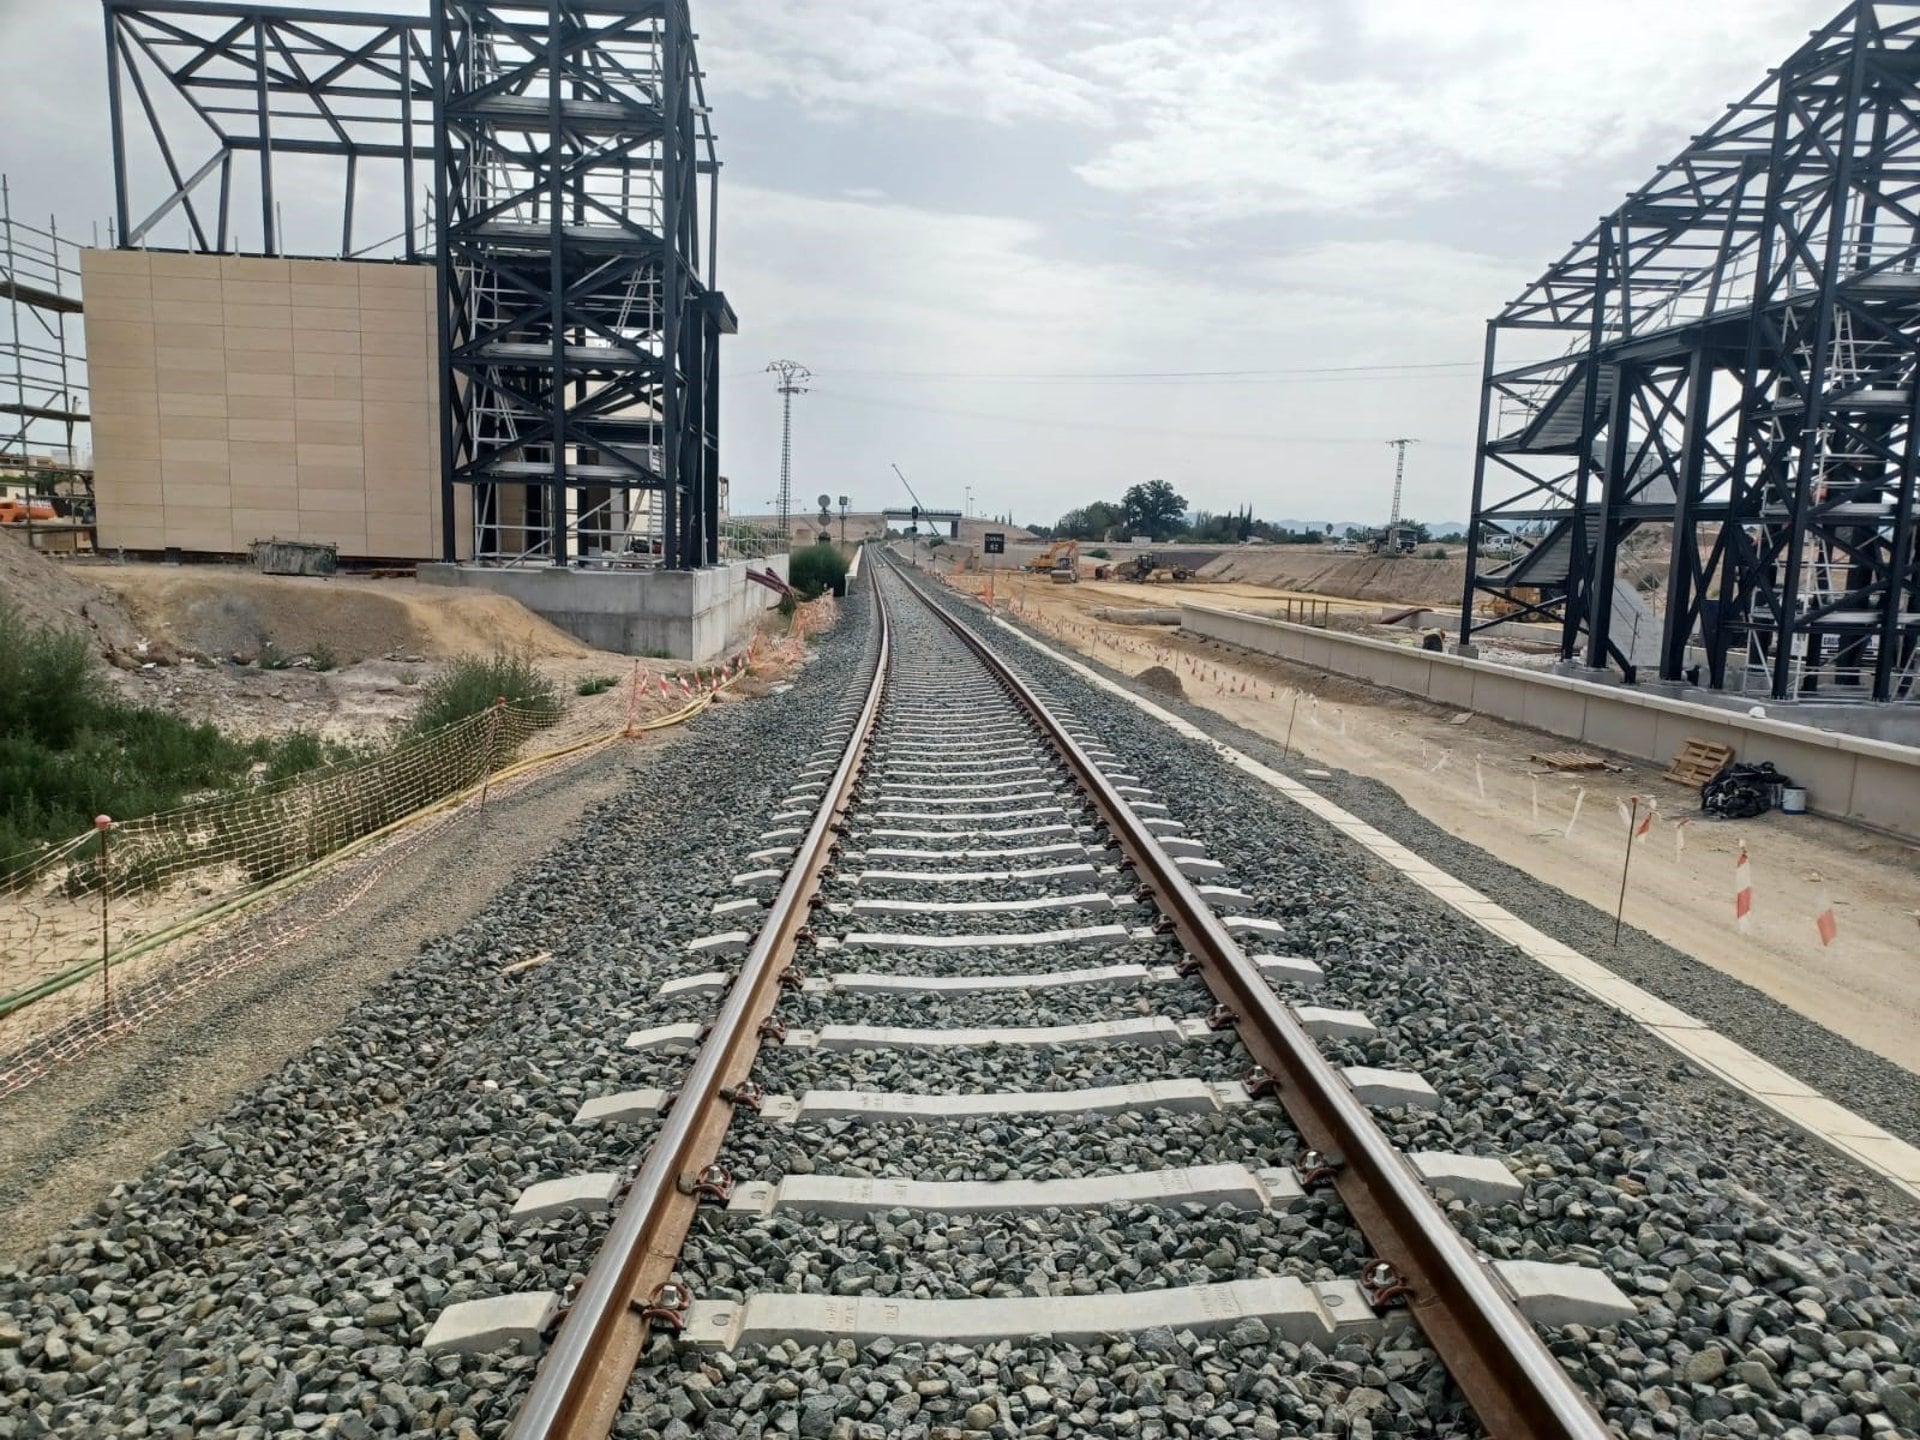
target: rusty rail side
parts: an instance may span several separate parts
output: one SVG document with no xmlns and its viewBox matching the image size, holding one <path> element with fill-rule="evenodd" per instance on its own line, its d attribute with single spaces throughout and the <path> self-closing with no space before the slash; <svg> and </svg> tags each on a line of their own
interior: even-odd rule
<svg viewBox="0 0 1920 1440">
<path fill-rule="evenodd" d="M 873 588 L 878 652 L 868 694 L 835 774 L 715 1020 L 518 1410 L 510 1433 L 515 1440 L 606 1440 L 650 1334 L 649 1308 L 660 1286 L 670 1279 L 701 1199 L 695 1188 L 715 1161 L 734 1111 L 739 1086 L 746 1084 L 761 1043 L 760 1026 L 768 1019 L 824 871 L 868 752 L 881 705 L 891 658 L 891 638 L 887 614 L 877 586 Z"/>
<path fill-rule="evenodd" d="M 1332 1167 L 1335 1188 L 1362 1234 L 1408 1286 L 1407 1306 L 1490 1435 L 1503 1440 L 1610 1440 L 1612 1433 L 1473 1249 L 1463 1239 L 1405 1159 L 1195 889 L 1126 802 L 1028 686 L 970 629 L 890 561 L 889 568 L 967 644 L 1050 742 L 1098 811 L 1219 1003 L 1226 1007 L 1247 1050 L 1275 1084 L 1277 1098 L 1306 1141 Z"/>
</svg>

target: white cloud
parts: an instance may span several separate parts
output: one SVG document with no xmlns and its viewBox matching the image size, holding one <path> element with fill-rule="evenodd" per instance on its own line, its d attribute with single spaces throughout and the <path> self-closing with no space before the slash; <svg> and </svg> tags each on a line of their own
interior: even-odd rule
<svg viewBox="0 0 1920 1440">
<path fill-rule="evenodd" d="M 1594 166 L 1634 156 L 1651 144 L 1675 150 L 1805 36 L 1800 0 L 1621 0 L 1600 10 L 1548 0 L 1351 0 L 1309 7 L 1262 0 L 1192 0 L 1180 7 L 1109 1 L 986 0 L 929 7 L 911 0 L 808 0 L 778 6 L 735 0 L 706 11 L 729 87 L 758 96 L 785 96 L 819 112 L 879 111 L 1065 126 L 1083 134 L 1092 153 L 1077 174 L 1096 188 L 1141 200 L 1161 218 L 1190 226 L 1284 214 L 1338 214 L 1400 209 L 1492 184 L 1585 184 Z"/>
<path fill-rule="evenodd" d="M 721 274 L 742 318 L 742 338 L 729 344 L 723 447 L 742 507 L 763 502 L 777 455 L 778 407 L 752 372 L 773 355 L 789 355 L 816 370 L 815 388 L 796 408 L 796 474 L 871 496 L 897 460 L 931 504 L 935 488 L 954 503 L 967 483 L 981 504 L 1043 520 L 1139 478 L 1169 477 L 1194 503 L 1216 508 L 1249 501 L 1265 513 L 1313 513 L 1360 472 L 1379 470 L 1378 441 L 1406 430 L 1431 439 L 1413 490 L 1423 512 L 1457 519 L 1477 378 L 1470 367 L 1411 379 L 1351 376 L 1103 383 L 1055 377 L 1145 371 L 1305 369 L 1477 359 L 1483 317 L 1511 287 L 1510 267 L 1469 251 L 1408 241 L 1324 242 L 1238 264 L 1172 270 L 1120 261 L 1091 262 L 1054 253 L 1047 227 L 1028 220 L 733 185 Z"/>
</svg>

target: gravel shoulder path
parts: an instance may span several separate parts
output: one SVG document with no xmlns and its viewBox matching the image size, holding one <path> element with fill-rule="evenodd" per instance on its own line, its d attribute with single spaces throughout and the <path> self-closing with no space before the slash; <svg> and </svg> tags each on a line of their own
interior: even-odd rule
<svg viewBox="0 0 1920 1440">
<path fill-rule="evenodd" d="M 1920 1143 L 1920 1077 L 1640 930 L 1625 926 L 1615 947 L 1612 916 L 1462 840 L 1406 804 L 1390 787 L 1366 776 L 1335 770 L 1331 779 L 1311 781 L 1317 791 L 1544 932 L 1655 995 L 1705 1020 L 1721 1033 L 1808 1083 L 1830 1098 L 1913 1143 Z M 1071 658 L 1255 759 L 1300 779 L 1301 757 L 1282 760 L 1281 747 L 1203 707 L 1150 688 L 1082 653 Z M 1010 621 L 1048 648 L 1059 648 L 1053 638 L 1027 630 Z"/>
<path fill-rule="evenodd" d="M 489 805 L 485 818 L 464 814 L 394 864 L 340 919 L 260 965 L 207 986 L 132 1035 L 78 1060 L 0 1107 L 0 1208 L 8 1222 L 0 1231 L 0 1262 L 17 1261 L 41 1248 L 127 1177 L 139 1173 L 197 1126 L 226 1112 L 240 1093 L 335 1029 L 353 1005 L 414 956 L 426 941 L 467 923 L 513 874 L 577 826 L 582 810 L 625 786 L 643 752 L 621 746 L 531 782 Z"/>
</svg>

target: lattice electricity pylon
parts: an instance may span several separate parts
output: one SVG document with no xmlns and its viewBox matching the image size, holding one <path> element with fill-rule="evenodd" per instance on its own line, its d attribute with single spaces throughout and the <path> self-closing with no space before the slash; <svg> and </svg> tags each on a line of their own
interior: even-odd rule
<svg viewBox="0 0 1920 1440">
<path fill-rule="evenodd" d="M 299 235 L 296 254 L 326 255 L 312 237 L 339 232 L 338 256 L 417 258 L 425 239 L 423 194 L 433 161 L 433 75 L 430 29 L 425 18 L 189 0 L 105 0 L 110 130 L 114 158 L 117 244 L 220 253 L 285 254 L 287 233 Z"/>
<path fill-rule="evenodd" d="M 717 337 L 737 328 L 723 294 L 711 288 L 716 163 L 688 14 L 684 2 L 434 0 L 441 166 L 436 202 L 444 309 L 455 321 L 443 339 L 445 548 L 452 554 L 453 485 L 474 486 L 480 557 L 540 558 L 562 566 L 589 548 L 654 554 L 670 569 L 712 563 L 718 558 Z"/>
<path fill-rule="evenodd" d="M 1489 322 L 1461 640 L 1508 620 L 1557 624 L 1563 657 L 1623 672 L 1790 697 L 1920 701 L 1914 682 L 1920 639 L 1920 566 L 1915 553 L 1915 476 L 1920 424 L 1920 0 L 1857 0 Z M 1647 526 L 1672 526 L 1662 617 L 1615 575 L 1623 542 Z M 1486 541 L 1516 536 L 1525 553 L 1495 563 Z"/>
</svg>

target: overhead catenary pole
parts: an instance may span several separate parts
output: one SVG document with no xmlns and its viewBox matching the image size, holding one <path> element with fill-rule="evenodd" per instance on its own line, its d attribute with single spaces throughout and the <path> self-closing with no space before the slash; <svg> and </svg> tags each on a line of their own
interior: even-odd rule
<svg viewBox="0 0 1920 1440">
<path fill-rule="evenodd" d="M 1397 450 L 1394 484 L 1388 526 L 1390 544 L 1398 540 L 1395 534 L 1400 527 L 1401 521 L 1405 456 L 1407 447 L 1420 441 L 1410 437 L 1400 437 L 1384 442 Z"/>
<path fill-rule="evenodd" d="M 793 395 L 806 393 L 808 387 L 803 382 L 811 378 L 811 372 L 801 364 L 787 360 L 776 360 L 768 364 L 765 371 L 779 376 L 777 389 L 782 398 L 782 438 L 779 487 L 777 500 L 778 520 L 777 533 L 783 542 L 790 542 L 791 483 L 791 408 Z"/>
</svg>

